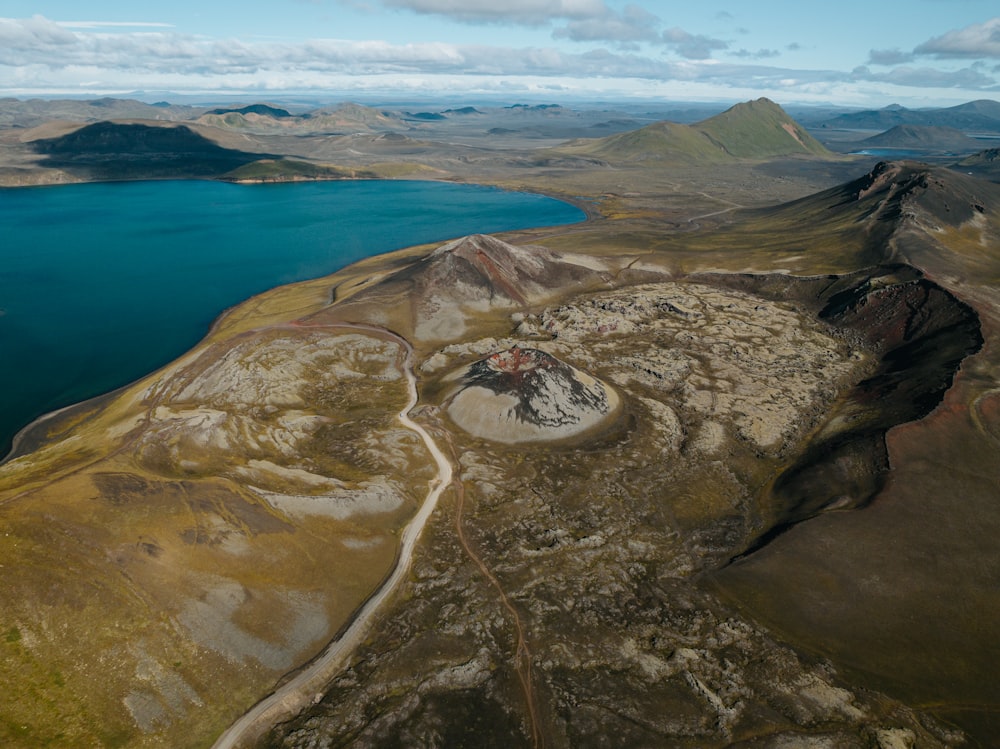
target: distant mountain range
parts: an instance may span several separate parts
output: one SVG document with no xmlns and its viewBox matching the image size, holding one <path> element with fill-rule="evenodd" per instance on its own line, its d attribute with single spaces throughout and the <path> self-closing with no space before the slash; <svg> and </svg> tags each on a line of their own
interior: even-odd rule
<svg viewBox="0 0 1000 749">
<path fill-rule="evenodd" d="M 885 108 L 843 114 L 815 125 L 820 127 L 850 129 L 887 130 L 899 125 L 912 125 L 942 127 L 947 127 L 969 132 L 1000 132 L 1000 102 L 983 99 L 947 108 L 914 110 L 897 105 L 891 105 Z"/>
<path fill-rule="evenodd" d="M 441 148 L 441 131 L 434 130 L 434 123 L 450 120 L 474 122 L 491 116 L 489 134 L 501 137 L 544 137 L 559 145 L 534 152 L 553 164 L 568 157 L 594 163 L 621 164 L 706 165 L 797 156 L 829 158 L 835 156 L 780 106 L 766 98 L 740 103 L 721 113 L 690 124 L 664 120 L 640 127 L 636 120 L 614 119 L 598 122 L 576 118 L 572 110 L 554 105 L 514 105 L 487 113 L 472 107 L 421 112 L 394 111 L 347 103 L 297 113 L 265 103 L 211 109 L 122 99 L 107 98 L 91 100 L 36 100 L 0 99 L 0 127 L 25 129 L 19 140 L 46 158 L 38 164 L 86 179 L 119 179 L 161 177 L 234 175 L 240 179 L 260 179 L 358 176 L 358 172 L 324 165 L 318 175 L 313 167 L 264 153 L 243 153 L 246 135 L 342 136 L 376 138 L 410 153 L 417 143 L 402 134 L 418 132 L 427 141 L 420 149 Z M 982 100 L 944 109 L 911 110 L 895 105 L 876 111 L 841 114 L 816 127 L 876 128 L 885 130 L 874 137 L 850 142 L 851 150 L 874 148 L 913 150 L 934 157 L 960 158 L 982 149 L 985 141 L 967 136 L 969 132 L 1000 132 L 1000 102 Z M 978 161 L 958 164 L 960 169 L 996 180 L 1000 168 L 988 152 Z M 270 150 L 260 144 L 252 151 Z"/>
<path fill-rule="evenodd" d="M 887 131 L 861 141 L 857 144 L 865 147 L 913 149 L 950 152 L 968 153 L 981 149 L 983 142 L 969 137 L 959 130 L 951 127 L 914 125 L 897 125 Z"/>
<path fill-rule="evenodd" d="M 30 128 L 54 120 L 62 120 L 85 123 L 109 120 L 134 119 L 179 121 L 193 119 L 203 112 L 204 108 L 169 104 L 165 102 L 151 105 L 137 100 L 108 98 L 88 100 L 62 99 L 55 100 L 3 98 L 0 102 L 0 127 Z"/>
</svg>

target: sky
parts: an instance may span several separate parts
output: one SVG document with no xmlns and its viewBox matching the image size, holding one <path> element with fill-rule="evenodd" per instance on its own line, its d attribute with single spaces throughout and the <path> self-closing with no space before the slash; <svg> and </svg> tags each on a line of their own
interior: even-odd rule
<svg viewBox="0 0 1000 749">
<path fill-rule="evenodd" d="M 265 101 L 286 94 L 304 94 L 329 100 L 386 98 L 545 101 L 739 101 L 766 95 L 783 105 L 817 103 L 859 107 L 951 105 L 977 99 L 1000 99 L 1000 5 L 994 0 L 848 0 L 820 2 L 797 0 L 627 0 L 175 0 L 143 3 L 105 0 L 0 0 L 0 95 L 22 98 L 57 95 L 119 95 L 138 91 L 204 95 L 241 95 Z"/>
</svg>

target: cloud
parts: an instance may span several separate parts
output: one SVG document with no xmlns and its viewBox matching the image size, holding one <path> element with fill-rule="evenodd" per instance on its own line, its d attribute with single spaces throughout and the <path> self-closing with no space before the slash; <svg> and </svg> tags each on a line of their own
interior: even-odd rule
<svg viewBox="0 0 1000 749">
<path fill-rule="evenodd" d="M 611 16 L 614 12 L 601 0 L 504 0 L 500 2 L 470 2 L 466 0 L 381 0 L 384 7 L 409 10 L 421 14 L 442 16 L 458 22 L 475 24 L 486 23 L 495 23 L 534 26 L 542 26 L 557 20 L 586 20 Z"/>
<path fill-rule="evenodd" d="M 166 23 L 146 22 L 123 22 L 101 21 L 60 21 L 55 23 L 62 27 L 72 29 L 118 28 L 174 28 L 173 24 Z"/>
<path fill-rule="evenodd" d="M 28 51 L 38 48 L 48 48 L 60 46 L 73 46 L 77 41 L 77 37 L 71 32 L 46 18 L 37 15 L 29 19 L 16 19 L 0 18 L 0 54 L 5 50 L 23 50 Z"/>
<path fill-rule="evenodd" d="M 952 71 L 921 67 L 902 66 L 883 73 L 874 73 L 866 66 L 859 66 L 852 71 L 852 77 L 857 80 L 885 83 L 900 86 L 922 88 L 957 88 L 975 90 L 994 90 L 997 86 L 996 79 L 970 67 Z"/>
<path fill-rule="evenodd" d="M 440 16 L 457 22 L 469 24 L 497 24 L 536 27 L 563 23 L 553 31 L 553 38 L 580 42 L 608 42 L 625 47 L 634 47 L 640 42 L 660 42 L 658 28 L 663 24 L 658 17 L 635 4 L 628 4 L 620 11 L 613 10 L 604 0 L 507 0 L 491 3 L 462 0 L 379 0 L 384 7 L 409 10 L 415 13 Z"/>
<path fill-rule="evenodd" d="M 760 49 L 755 51 L 751 51 L 746 49 L 742 49 L 728 53 L 734 57 L 748 59 L 765 59 L 779 57 L 781 53 L 777 50 L 771 49 Z"/>
<path fill-rule="evenodd" d="M 629 4 L 621 13 L 610 12 L 603 16 L 570 21 L 566 26 L 555 30 L 552 36 L 578 42 L 591 41 L 605 41 L 622 44 L 645 42 L 657 42 L 661 39 L 656 29 L 661 23 L 659 18 L 638 6 Z"/>
<path fill-rule="evenodd" d="M 693 35 L 682 29 L 674 27 L 663 32 L 662 37 L 663 43 L 675 51 L 682 57 L 693 60 L 702 60 L 710 58 L 713 50 L 723 50 L 728 48 L 728 42 L 701 35 Z"/>
<path fill-rule="evenodd" d="M 889 66 L 896 65 L 912 62 L 915 57 L 913 53 L 909 53 L 898 49 L 874 50 L 869 51 L 869 64 Z"/>
<path fill-rule="evenodd" d="M 974 24 L 961 29 L 951 31 L 920 44 L 914 50 L 915 54 L 933 56 L 940 59 L 985 58 L 1000 58 L 1000 16 L 979 24 Z"/>
<path fill-rule="evenodd" d="M 551 48 L 516 48 L 482 45 L 461 45 L 434 42 L 399 45 L 387 42 L 314 39 L 296 43 L 258 42 L 192 36 L 169 31 L 71 32 L 44 18 L 20 20 L 0 19 L 0 66 L 9 69 L 0 75 L 4 81 L 51 80 L 69 71 L 87 70 L 91 80 L 132 80 L 137 77 L 228 76 L 288 76 L 301 72 L 313 75 L 434 75 L 441 74 L 502 76 L 523 75 L 558 77 L 587 76 L 668 79 L 675 74 L 669 63 L 637 55 L 614 53 L 601 49 L 574 55 Z"/>
<path fill-rule="evenodd" d="M 772 49 L 730 51 L 729 42 L 673 29 L 658 34 L 656 44 L 677 50 L 679 57 L 642 53 L 627 46 L 644 11 L 625 9 L 609 17 L 623 21 L 624 27 L 610 26 L 600 37 L 609 44 L 576 53 L 552 46 L 518 47 L 435 42 L 400 44 L 374 40 L 313 39 L 293 42 L 230 39 L 182 34 L 171 28 L 78 27 L 71 29 L 41 17 L 15 20 L 0 18 L 0 81 L 7 92 L 170 90 L 185 91 L 268 91 L 293 90 L 439 93 L 445 91 L 564 90 L 593 95 L 621 93 L 646 96 L 714 95 L 718 98 L 760 96 L 810 98 L 840 97 L 859 91 L 891 91 L 895 88 L 996 91 L 998 71 L 979 63 L 955 72 L 912 66 L 874 72 L 866 67 L 850 70 L 795 69 L 765 63 L 779 53 Z"/>
</svg>

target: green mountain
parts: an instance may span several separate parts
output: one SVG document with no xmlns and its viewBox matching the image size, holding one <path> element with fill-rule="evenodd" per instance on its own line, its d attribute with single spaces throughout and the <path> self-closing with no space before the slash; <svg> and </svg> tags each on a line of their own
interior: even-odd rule
<svg viewBox="0 0 1000 749">
<path fill-rule="evenodd" d="M 667 122 L 658 122 L 640 129 L 600 139 L 576 140 L 552 150 L 563 153 L 596 157 L 612 162 L 722 163 L 742 159 L 763 159 L 781 156 L 798 155 L 833 156 L 830 152 L 810 135 L 777 104 L 765 98 L 738 104 L 726 111 L 709 119 L 690 125 Z"/>
<path fill-rule="evenodd" d="M 692 126 L 715 143 L 728 154 L 735 157 L 752 159 L 806 153 L 825 156 L 830 155 L 829 151 L 811 136 L 778 105 L 767 98 L 761 98 L 753 101 L 741 103 L 714 117 Z"/>
</svg>

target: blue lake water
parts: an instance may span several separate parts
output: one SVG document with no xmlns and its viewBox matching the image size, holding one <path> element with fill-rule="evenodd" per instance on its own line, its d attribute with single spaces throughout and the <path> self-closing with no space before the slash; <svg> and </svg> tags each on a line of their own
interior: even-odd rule
<svg viewBox="0 0 1000 749">
<path fill-rule="evenodd" d="M 466 235 L 578 222 L 585 216 L 578 208 L 546 197 L 473 186 L 407 181 L 365 181 L 243 185 L 203 181 L 157 181 L 0 190 L 0 449 L 5 454 L 16 431 L 41 414 L 119 388 L 172 360 L 198 342 L 218 313 L 254 294 L 280 284 L 326 275 L 362 258 L 408 246 Z"/>
<path fill-rule="evenodd" d="M 928 151 L 897 148 L 871 148 L 849 153 L 852 155 L 858 155 L 873 156 L 883 158 L 918 158 L 926 155 Z"/>
</svg>

